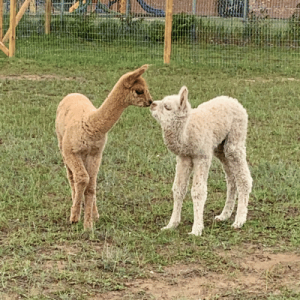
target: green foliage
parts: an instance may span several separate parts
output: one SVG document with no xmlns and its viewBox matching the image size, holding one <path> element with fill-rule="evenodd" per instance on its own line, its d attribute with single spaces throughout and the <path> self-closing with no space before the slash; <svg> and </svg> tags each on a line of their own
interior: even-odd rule
<svg viewBox="0 0 300 300">
<path fill-rule="evenodd" d="M 152 42 L 162 42 L 164 41 L 165 29 L 165 23 L 161 21 L 152 21 L 149 25 L 147 34 L 147 38 Z"/>
<path fill-rule="evenodd" d="M 300 4 L 297 5 L 297 10 L 292 16 L 289 20 L 289 37 L 295 44 L 299 45 L 300 43 Z"/>
<path fill-rule="evenodd" d="M 175 14 L 173 15 L 172 26 L 172 40 L 175 41 L 189 41 L 194 38 L 192 37 L 195 35 L 196 23 L 196 17 L 193 15 L 188 14 L 184 13 L 179 13 L 181 14 Z"/>
<path fill-rule="evenodd" d="M 245 25 L 243 34 L 244 38 L 249 40 L 255 44 L 260 45 L 267 45 L 269 41 L 270 33 L 270 27 L 269 16 L 267 10 L 261 10 L 260 14 L 257 14 L 253 12 L 250 12 L 248 18 L 246 25 Z"/>
</svg>

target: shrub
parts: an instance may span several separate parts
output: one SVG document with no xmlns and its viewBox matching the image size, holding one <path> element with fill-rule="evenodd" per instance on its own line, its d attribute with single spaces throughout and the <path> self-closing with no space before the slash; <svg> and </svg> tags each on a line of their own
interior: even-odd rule
<svg viewBox="0 0 300 300">
<path fill-rule="evenodd" d="M 265 43 L 268 43 L 268 38 L 270 34 L 270 29 L 269 16 L 266 9 L 262 9 L 259 14 L 254 13 L 253 11 L 249 13 L 248 18 L 248 20 L 244 28 L 243 36 L 251 42 L 252 42 L 258 45 L 261 45 Z"/>
<path fill-rule="evenodd" d="M 111 19 L 107 20 L 102 20 L 96 25 L 97 39 L 102 40 L 100 41 L 110 42 L 115 40 L 119 38 L 121 33 L 121 26 L 119 21 L 118 20 L 114 20 Z"/>
<path fill-rule="evenodd" d="M 149 25 L 148 26 L 148 30 L 146 35 L 146 39 L 151 41 L 154 42 L 162 42 L 164 41 L 165 31 L 165 23 L 161 21 L 151 21 Z"/>
<path fill-rule="evenodd" d="M 289 23 L 289 39 L 293 41 L 295 43 L 299 45 L 300 43 L 300 2 L 296 7 L 296 11 L 294 12 L 292 16 L 289 20 L 288 25 Z"/>
<path fill-rule="evenodd" d="M 173 16 L 172 29 L 172 40 L 175 41 L 184 41 L 193 40 L 195 36 L 196 21 L 196 17 L 194 15 L 190 15 L 185 13 L 182 13 L 178 14 L 174 14 Z"/>
</svg>

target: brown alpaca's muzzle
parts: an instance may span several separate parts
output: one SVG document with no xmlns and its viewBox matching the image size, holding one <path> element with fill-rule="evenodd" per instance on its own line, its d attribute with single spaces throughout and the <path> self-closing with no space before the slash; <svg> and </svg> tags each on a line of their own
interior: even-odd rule
<svg viewBox="0 0 300 300">
<path fill-rule="evenodd" d="M 152 105 L 153 101 L 151 98 L 149 99 L 148 100 L 148 104 L 146 106 L 148 107 Z"/>
</svg>

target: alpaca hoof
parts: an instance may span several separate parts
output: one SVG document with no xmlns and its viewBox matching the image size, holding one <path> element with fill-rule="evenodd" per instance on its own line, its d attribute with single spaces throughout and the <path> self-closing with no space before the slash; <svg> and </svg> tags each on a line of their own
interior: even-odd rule
<svg viewBox="0 0 300 300">
<path fill-rule="evenodd" d="M 79 221 L 79 217 L 73 216 L 71 216 L 70 219 L 70 223 L 73 224 L 80 222 Z"/>
<path fill-rule="evenodd" d="M 194 226 L 193 225 L 192 230 L 189 234 L 191 235 L 200 236 L 202 235 L 203 226 Z"/>
<path fill-rule="evenodd" d="M 189 235 L 200 236 L 202 235 L 202 231 L 197 231 L 199 232 L 195 231 L 197 232 L 191 231 L 193 232 L 188 233 Z"/>
<path fill-rule="evenodd" d="M 162 228 L 161 227 L 161 231 L 162 231 L 166 230 L 171 229 L 170 227 L 166 226 Z"/>
<path fill-rule="evenodd" d="M 235 229 L 239 229 L 243 226 L 244 222 L 241 222 L 235 221 L 232 225 L 231 227 Z"/>
<path fill-rule="evenodd" d="M 93 220 L 95 221 L 99 220 L 99 216 L 100 217 L 98 213 L 97 214 L 93 214 Z"/>
<path fill-rule="evenodd" d="M 93 227 L 93 222 L 91 221 L 87 221 L 89 222 L 84 222 L 84 230 L 87 231 L 91 231 Z"/>
<path fill-rule="evenodd" d="M 230 216 L 225 216 L 221 214 L 221 215 L 216 216 L 215 218 L 216 222 L 219 222 L 227 220 Z"/>
<path fill-rule="evenodd" d="M 225 220 L 224 216 L 223 218 L 222 215 L 218 215 L 220 216 L 216 216 L 215 219 L 216 222 L 220 222 Z"/>
<path fill-rule="evenodd" d="M 166 226 L 160 229 L 162 230 L 173 229 L 178 228 L 176 227 L 180 224 L 178 223 L 180 222 L 176 223 L 169 224 Z"/>
</svg>

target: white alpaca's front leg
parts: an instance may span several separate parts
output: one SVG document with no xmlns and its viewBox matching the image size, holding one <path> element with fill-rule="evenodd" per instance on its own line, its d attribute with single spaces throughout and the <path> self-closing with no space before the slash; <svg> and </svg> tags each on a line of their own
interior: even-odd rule
<svg viewBox="0 0 300 300">
<path fill-rule="evenodd" d="M 163 227 L 162 230 L 168 229 L 175 228 L 179 225 L 181 218 L 181 213 L 182 203 L 187 191 L 187 187 L 192 167 L 192 162 L 191 158 L 187 157 L 183 157 L 177 156 L 176 174 L 175 177 L 172 190 L 173 190 L 173 194 L 174 202 L 173 210 L 171 218 L 167 226 Z"/>
<path fill-rule="evenodd" d="M 209 169 L 211 161 L 211 158 L 204 157 L 206 158 L 198 159 L 193 161 L 194 165 L 194 171 L 193 184 L 191 193 L 193 201 L 194 219 L 192 230 L 189 234 L 192 234 L 197 236 L 201 236 L 204 227 L 203 220 L 203 216 L 204 206 L 206 201 L 207 195 L 207 181 Z"/>
</svg>

